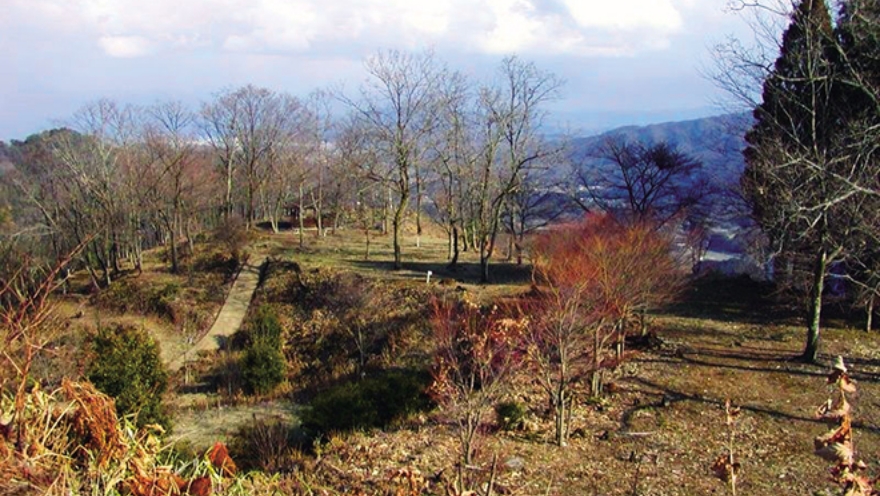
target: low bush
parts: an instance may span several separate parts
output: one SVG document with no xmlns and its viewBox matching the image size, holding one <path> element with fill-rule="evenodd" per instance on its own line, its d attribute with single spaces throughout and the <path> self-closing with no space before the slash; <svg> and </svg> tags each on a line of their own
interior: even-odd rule
<svg viewBox="0 0 880 496">
<path fill-rule="evenodd" d="M 230 254 L 217 251 L 213 251 L 208 253 L 197 255 L 192 262 L 192 270 L 196 272 L 211 272 L 223 274 L 226 279 L 230 279 L 236 272 L 238 268 L 238 260 Z"/>
<path fill-rule="evenodd" d="M 269 394 L 284 381 L 285 363 L 283 354 L 277 344 L 265 339 L 258 339 L 245 349 L 241 359 L 240 367 L 242 380 L 247 393 L 252 394 Z"/>
<path fill-rule="evenodd" d="M 175 302 L 179 295 L 181 289 L 179 284 L 175 283 L 168 283 L 149 294 L 147 301 L 147 311 L 163 316 L 168 316 L 172 321 L 176 321 L 177 308 Z"/>
<path fill-rule="evenodd" d="M 508 431 L 522 429 L 527 412 L 525 408 L 521 403 L 514 401 L 500 402 L 495 406 L 496 424 L 503 430 Z"/>
<path fill-rule="evenodd" d="M 282 351 L 282 327 L 275 311 L 267 305 L 261 305 L 250 318 L 245 331 L 233 337 L 233 345 L 244 348 L 240 365 L 241 375 L 246 391 L 251 394 L 265 394 L 269 393 L 282 383 L 285 377 L 286 364 L 284 355 Z"/>
<path fill-rule="evenodd" d="M 432 404 L 425 392 L 430 378 L 427 373 L 407 370 L 388 370 L 355 382 L 347 382 L 331 388 L 317 395 L 303 415 L 303 426 L 316 435 L 337 431 L 386 427 L 394 421 L 415 413 L 429 409 Z"/>
<path fill-rule="evenodd" d="M 117 281 L 98 295 L 98 303 L 102 306 L 123 313 L 153 314 L 176 324 L 182 309 L 179 300 L 181 289 L 180 285 L 173 282 L 160 286 L 153 286 L 147 285 L 135 279 L 126 278 Z"/>
<path fill-rule="evenodd" d="M 277 314 L 269 305 L 261 305 L 256 311 L 249 324 L 247 333 L 250 342 L 265 341 L 279 347 L 281 346 L 282 328 Z"/>
<path fill-rule="evenodd" d="M 162 398 L 168 386 L 168 375 L 160 358 L 159 346 L 145 330 L 133 327 L 116 326 L 101 328 L 92 339 L 91 347 L 92 358 L 87 367 L 86 372 L 87 378 L 101 391 L 114 398 L 118 415 L 135 415 L 137 426 L 142 427 L 149 424 L 160 424 L 167 430 L 170 426 L 170 420 L 162 403 Z"/>
<path fill-rule="evenodd" d="M 259 287 L 255 301 L 275 308 L 283 329 L 282 338 L 287 365 L 287 378 L 303 393 L 308 395 L 368 370 L 401 369 L 416 369 L 422 367 L 431 351 L 429 327 L 426 318 L 431 287 L 415 290 L 404 284 L 380 282 L 356 274 L 324 269 L 314 270 L 270 260 L 264 284 Z M 250 330 L 232 338 L 232 349 L 245 349 L 249 338 Z"/>
</svg>

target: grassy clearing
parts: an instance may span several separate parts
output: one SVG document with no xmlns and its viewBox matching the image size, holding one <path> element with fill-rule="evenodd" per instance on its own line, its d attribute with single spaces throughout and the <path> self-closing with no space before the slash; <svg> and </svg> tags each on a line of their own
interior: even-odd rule
<svg viewBox="0 0 880 496">
<path fill-rule="evenodd" d="M 530 283 L 531 272 L 528 266 L 507 262 L 501 248 L 489 267 L 493 284 L 480 285 L 479 255 L 472 250 L 460 253 L 459 266 L 455 271 L 448 269 L 448 242 L 440 231 L 422 235 L 417 246 L 415 234 L 402 235 L 403 257 L 403 270 L 393 271 L 393 252 L 391 235 L 371 233 L 370 256 L 365 258 L 366 246 L 363 232 L 347 230 L 319 238 L 315 232 L 307 232 L 303 246 L 299 246 L 299 235 L 290 230 L 275 234 L 263 234 L 254 246 L 277 258 L 293 260 L 305 267 L 319 267 L 353 271 L 366 276 L 376 278 L 417 282 L 426 281 L 428 271 L 432 271 L 432 282 L 439 283 L 443 282 L 462 287 L 472 292 L 489 298 L 508 295 L 520 291 Z"/>
<path fill-rule="evenodd" d="M 179 410 L 175 416 L 174 431 L 170 441 L 187 445 L 197 452 L 202 452 L 218 441 L 228 443 L 241 428 L 252 424 L 257 420 L 277 420 L 285 423 L 294 428 L 299 425 L 299 407 L 292 403 L 279 400 L 254 404 L 223 405 L 216 403 L 217 396 L 201 395 L 197 398 L 190 398 L 191 404 L 189 408 Z"/>
</svg>

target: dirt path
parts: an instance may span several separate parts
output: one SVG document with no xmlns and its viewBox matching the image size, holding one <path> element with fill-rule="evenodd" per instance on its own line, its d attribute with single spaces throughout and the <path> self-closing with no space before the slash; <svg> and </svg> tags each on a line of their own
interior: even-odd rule
<svg viewBox="0 0 880 496">
<path fill-rule="evenodd" d="M 246 315 L 249 306 L 259 281 L 260 265 L 254 265 L 247 263 L 241 270 L 232 286 L 226 300 L 210 330 L 185 353 L 169 363 L 168 367 L 170 371 L 175 371 L 183 367 L 185 360 L 194 360 L 200 352 L 208 352 L 218 350 L 226 340 L 239 329 Z M 265 257 L 251 257 L 261 263 Z"/>
</svg>

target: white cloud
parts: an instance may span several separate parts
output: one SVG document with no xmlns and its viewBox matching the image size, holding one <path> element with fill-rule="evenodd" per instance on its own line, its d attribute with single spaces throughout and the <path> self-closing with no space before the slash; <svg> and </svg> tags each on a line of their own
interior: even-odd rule
<svg viewBox="0 0 880 496">
<path fill-rule="evenodd" d="M 103 50 L 112 57 L 125 58 L 130 58 L 137 57 L 149 54 L 152 50 L 153 43 L 149 40 L 143 37 L 137 36 L 102 36 L 98 41 Z"/>
<path fill-rule="evenodd" d="M 563 0 L 575 21 L 581 26 L 587 28 L 606 28 L 626 30 L 636 30 L 649 29 L 667 32 L 674 32 L 682 27 L 682 18 L 675 1 L 671 0 Z M 689 5 L 692 3 L 685 0 L 676 3 Z"/>
<path fill-rule="evenodd" d="M 271 53 L 319 51 L 330 45 L 337 47 L 350 43 L 408 48 L 427 45 L 450 46 L 466 50 L 492 53 L 529 52 L 585 55 L 619 55 L 661 49 L 669 44 L 669 38 L 685 28 L 684 13 L 706 8 L 706 3 L 723 4 L 724 0 L 561 0 L 150 0 L 12 0 L 12 15 L 26 16 L 29 23 L 43 23 L 42 29 L 53 31 L 58 27 L 89 32 L 107 55 L 133 57 L 158 51 L 213 47 L 237 52 Z"/>
</svg>

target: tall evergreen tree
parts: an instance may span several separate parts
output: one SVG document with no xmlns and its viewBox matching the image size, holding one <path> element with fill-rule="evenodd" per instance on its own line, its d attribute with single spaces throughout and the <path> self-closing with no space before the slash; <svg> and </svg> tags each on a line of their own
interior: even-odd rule
<svg viewBox="0 0 880 496">
<path fill-rule="evenodd" d="M 764 82 L 763 101 L 754 111 L 755 125 L 746 135 L 747 147 L 744 153 L 747 165 L 742 182 L 744 192 L 752 208 L 755 219 L 767 234 L 781 258 L 790 261 L 812 259 L 812 274 L 810 286 L 810 317 L 803 359 L 814 361 L 818 351 L 823 287 L 829 264 L 842 254 L 842 239 L 838 227 L 845 224 L 837 214 L 844 199 L 842 184 L 834 178 L 834 168 L 839 166 L 834 155 L 835 128 L 840 124 L 840 116 L 836 109 L 835 64 L 836 41 L 830 14 L 824 0 L 804 0 L 795 5 L 788 28 L 783 35 L 780 55 Z"/>
<path fill-rule="evenodd" d="M 838 25 L 839 38 L 847 59 L 858 72 L 857 79 L 867 85 L 865 89 L 877 91 L 880 80 L 880 4 L 875 0 L 843 0 L 841 4 Z"/>
<path fill-rule="evenodd" d="M 843 95 L 841 105 L 849 115 L 844 143 L 846 155 L 859 175 L 854 178 L 853 187 L 868 193 L 864 195 L 863 206 L 858 214 L 858 231 L 851 237 L 850 245 L 853 249 L 847 264 L 847 273 L 859 291 L 858 302 L 866 305 L 866 330 L 870 330 L 875 303 L 880 300 L 880 155 L 880 58 L 880 4 L 875 0 L 846 0 L 842 2 L 837 27 L 840 42 L 839 55 L 841 76 L 843 83 Z"/>
</svg>

